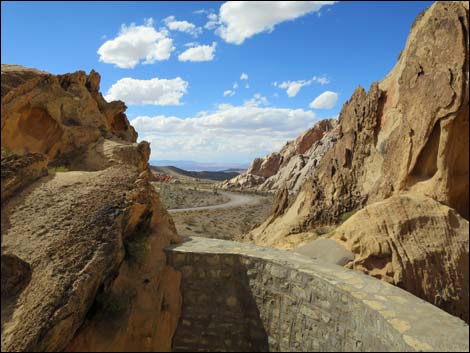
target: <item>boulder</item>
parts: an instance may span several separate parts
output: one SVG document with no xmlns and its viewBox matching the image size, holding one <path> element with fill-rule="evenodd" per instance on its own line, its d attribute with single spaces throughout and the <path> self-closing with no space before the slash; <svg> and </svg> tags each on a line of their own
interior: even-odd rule
<svg viewBox="0 0 470 353">
<path fill-rule="evenodd" d="M 354 254 L 349 251 L 335 241 L 330 239 L 320 238 L 306 244 L 295 249 L 294 252 L 313 258 L 324 263 L 330 263 L 338 265 L 343 266 L 354 260 Z"/>
<path fill-rule="evenodd" d="M 360 271 L 400 287 L 469 322 L 469 223 L 455 210 L 423 195 L 412 193 L 408 193 L 389 198 L 369 205 L 356 213 L 334 231 L 331 237 L 343 247 L 354 254 L 354 260 L 346 264 L 346 267 Z"/>
</svg>

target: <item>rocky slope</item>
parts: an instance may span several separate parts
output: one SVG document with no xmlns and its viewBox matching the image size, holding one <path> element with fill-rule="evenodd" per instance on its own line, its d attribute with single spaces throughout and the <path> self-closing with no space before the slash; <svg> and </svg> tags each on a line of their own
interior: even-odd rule
<svg viewBox="0 0 470 353">
<path fill-rule="evenodd" d="M 306 131 L 295 140 L 289 142 L 282 148 L 280 152 L 274 152 L 263 158 L 256 158 L 252 163 L 247 171 L 221 184 L 221 188 L 226 189 L 257 190 L 260 191 L 276 191 L 285 185 L 291 192 L 297 192 L 306 178 L 310 176 L 321 158 L 334 144 L 337 138 L 337 134 L 335 128 L 337 123 L 335 119 L 325 119 L 317 123 L 311 128 Z"/>
<path fill-rule="evenodd" d="M 93 71 L 88 75 L 81 71 L 57 76 L 40 71 L 12 65 L 2 65 L 1 85 L 2 191 L 2 248 L 1 252 L 2 282 L 1 311 L 2 351 L 53 351 L 66 349 L 70 351 L 117 350 L 169 350 L 180 311 L 179 273 L 167 266 L 162 248 L 179 240 L 171 218 L 162 206 L 154 189 L 150 184 L 148 161 L 150 150 L 147 142 L 136 143 L 137 135 L 124 114 L 126 107 L 122 102 L 107 103 L 99 92 L 99 75 Z"/>
<path fill-rule="evenodd" d="M 388 267 L 386 277 L 382 272 L 384 266 L 402 255 L 402 248 L 390 246 L 390 252 L 384 251 L 376 260 L 356 268 L 381 278 L 395 278 L 392 282 L 468 320 L 468 285 L 462 287 L 462 278 L 468 278 L 468 246 L 463 245 L 462 238 L 468 241 L 469 191 L 469 48 L 468 39 L 469 15 L 467 2 L 436 2 L 415 20 L 405 47 L 395 67 L 381 82 L 372 84 L 368 92 L 360 86 L 342 108 L 339 118 L 337 142 L 326 153 L 315 168 L 311 179 L 307 180 L 291 205 L 273 214 L 260 226 L 245 237 L 259 244 L 283 248 L 292 248 L 316 238 L 325 229 L 335 227 L 356 211 L 364 207 L 403 193 L 429 198 L 449 207 L 459 218 L 459 230 L 452 229 L 455 217 L 439 218 L 439 232 L 429 234 L 428 221 L 413 215 L 411 203 L 408 211 L 394 210 L 400 213 L 399 224 L 404 224 L 403 232 L 397 230 L 408 242 L 401 241 L 402 246 L 411 258 L 401 266 Z M 356 262 L 375 252 L 376 241 L 354 240 L 354 232 L 344 232 L 343 244 L 354 250 L 358 241 L 366 247 L 357 253 Z M 429 236 L 430 248 L 416 247 L 414 252 L 408 248 L 411 240 Z M 375 222 L 380 225 L 389 222 L 384 214 L 376 214 Z M 382 242 L 393 244 L 393 233 L 387 232 Z M 450 290 L 448 295 L 443 295 L 436 287 L 460 289 Z M 449 253 L 439 253 L 438 248 L 445 245 Z M 451 264 L 428 260 L 446 258 Z M 397 203 L 391 202 L 388 207 L 398 207 Z M 445 299 L 435 299 L 436 292 Z M 462 268 L 462 276 L 454 274 Z M 414 271 L 421 266 L 431 267 Z M 413 232 L 406 227 L 417 227 Z M 359 212 L 351 218 L 360 217 Z M 416 289 L 413 280 L 420 288 Z"/>
</svg>

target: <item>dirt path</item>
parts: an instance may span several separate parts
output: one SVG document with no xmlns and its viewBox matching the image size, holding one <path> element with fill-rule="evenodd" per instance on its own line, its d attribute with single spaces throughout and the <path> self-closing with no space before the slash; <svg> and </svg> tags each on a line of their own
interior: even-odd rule
<svg viewBox="0 0 470 353">
<path fill-rule="evenodd" d="M 207 206 L 189 208 L 173 209 L 167 210 L 171 213 L 174 213 L 188 211 L 215 210 L 213 209 L 224 209 L 247 205 L 252 205 L 256 203 L 260 198 L 260 196 L 256 195 L 241 194 L 232 192 L 221 191 L 220 193 L 228 197 L 231 200 L 222 204 Z"/>
</svg>

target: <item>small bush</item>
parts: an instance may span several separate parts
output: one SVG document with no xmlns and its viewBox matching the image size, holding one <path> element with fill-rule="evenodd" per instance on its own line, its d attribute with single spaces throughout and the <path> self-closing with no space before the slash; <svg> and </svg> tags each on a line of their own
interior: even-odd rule
<svg viewBox="0 0 470 353">
<path fill-rule="evenodd" d="M 64 166 L 59 166 L 55 167 L 49 168 L 49 173 L 65 172 L 69 172 L 70 170 L 70 169 Z"/>
<path fill-rule="evenodd" d="M 148 253 L 148 248 L 147 237 L 143 235 L 140 235 L 132 239 L 131 239 L 125 243 L 125 248 L 126 258 L 132 262 L 142 265 L 145 263 L 146 257 Z"/>
<path fill-rule="evenodd" d="M 110 293 L 104 293 L 104 292 L 97 295 L 95 305 L 96 303 L 97 312 L 99 316 L 105 317 L 115 315 L 123 312 L 127 310 L 129 303 L 126 297 Z"/>
<path fill-rule="evenodd" d="M 347 220 L 357 212 L 357 210 L 353 210 L 346 212 L 340 215 L 339 217 L 341 221 L 341 222 L 345 222 Z"/>
<path fill-rule="evenodd" d="M 5 147 L 1 147 L 1 157 L 4 158 L 9 156 L 13 154 L 13 152 L 7 148 Z"/>
</svg>

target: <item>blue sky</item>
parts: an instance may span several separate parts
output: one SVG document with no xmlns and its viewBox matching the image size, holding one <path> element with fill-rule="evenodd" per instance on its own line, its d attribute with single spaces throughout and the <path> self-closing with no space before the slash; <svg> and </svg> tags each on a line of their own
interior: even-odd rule
<svg viewBox="0 0 470 353">
<path fill-rule="evenodd" d="M 57 74 L 79 70 L 96 70 L 102 75 L 101 90 L 108 99 L 123 99 L 128 106 L 128 117 L 139 133 L 139 138 L 150 140 L 152 147 L 152 159 L 179 159 L 222 162 L 244 162 L 278 149 L 289 139 L 294 138 L 319 119 L 337 116 L 342 106 L 359 84 L 368 89 L 372 82 L 382 79 L 391 70 L 404 46 L 413 21 L 432 2 L 299 2 L 287 5 L 265 2 L 261 4 L 205 2 L 9 2 L 2 2 L 1 61 L 36 68 Z M 248 79 L 240 78 L 244 72 Z"/>
</svg>

